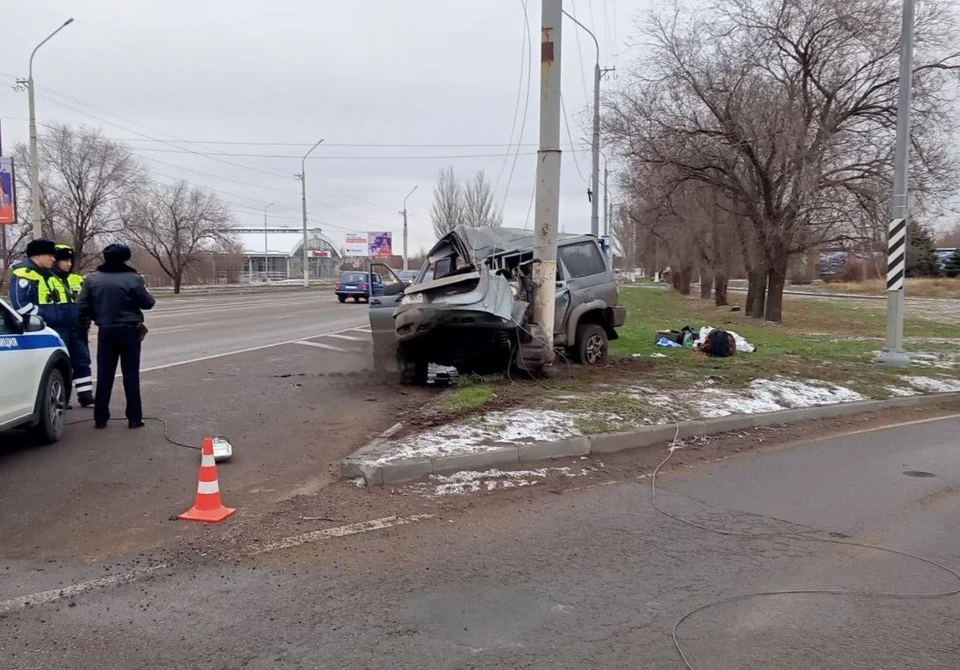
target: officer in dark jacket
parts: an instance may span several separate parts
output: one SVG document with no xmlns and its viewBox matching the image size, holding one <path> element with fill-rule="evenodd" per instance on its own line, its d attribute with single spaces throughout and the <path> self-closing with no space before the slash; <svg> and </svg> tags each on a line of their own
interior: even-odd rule
<svg viewBox="0 0 960 670">
<path fill-rule="evenodd" d="M 126 415 L 130 429 L 144 426 L 143 419 L 139 378 L 142 333 L 145 334 L 143 310 L 150 310 L 156 301 L 146 288 L 143 278 L 127 263 L 131 257 L 131 250 L 123 244 L 111 244 L 103 250 L 104 263 L 85 279 L 78 301 L 81 317 L 89 318 L 98 325 L 97 382 L 94 418 L 97 428 L 105 428 L 110 418 L 109 407 L 118 360 L 121 368 L 126 399 Z"/>
<path fill-rule="evenodd" d="M 83 282 L 82 277 L 73 271 L 74 257 L 73 249 L 68 245 L 58 244 L 56 248 L 56 264 L 52 269 L 51 286 L 56 285 L 56 291 L 65 322 L 55 328 L 66 346 L 69 354 L 78 400 L 83 407 L 91 407 L 94 403 L 91 367 L 91 360 L 88 342 L 89 321 L 80 317 L 76 302 Z"/>
</svg>

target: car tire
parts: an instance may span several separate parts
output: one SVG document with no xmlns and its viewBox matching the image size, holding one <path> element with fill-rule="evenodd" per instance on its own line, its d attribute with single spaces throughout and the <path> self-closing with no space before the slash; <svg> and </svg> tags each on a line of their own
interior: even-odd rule
<svg viewBox="0 0 960 670">
<path fill-rule="evenodd" d="M 416 385 L 421 386 L 426 384 L 428 371 L 428 363 L 424 360 L 406 356 L 402 352 L 398 352 L 397 360 L 401 385 L 412 386 Z"/>
<path fill-rule="evenodd" d="M 342 295 L 338 295 L 337 298 L 340 303 L 345 303 L 346 299 L 346 296 Z"/>
<path fill-rule="evenodd" d="M 53 444 L 61 439 L 65 426 L 66 388 L 63 374 L 55 368 L 51 368 L 42 381 L 40 389 L 40 397 L 38 405 L 38 423 L 31 431 L 34 437 L 42 444 Z"/>
<path fill-rule="evenodd" d="M 353 300 L 355 303 L 359 303 L 360 302 L 360 298 L 359 296 L 355 296 L 354 295 Z"/>
<path fill-rule="evenodd" d="M 574 352 L 577 362 L 586 365 L 597 365 L 606 361 L 608 353 L 609 344 L 606 332 L 601 325 L 590 323 L 578 324 Z"/>
</svg>

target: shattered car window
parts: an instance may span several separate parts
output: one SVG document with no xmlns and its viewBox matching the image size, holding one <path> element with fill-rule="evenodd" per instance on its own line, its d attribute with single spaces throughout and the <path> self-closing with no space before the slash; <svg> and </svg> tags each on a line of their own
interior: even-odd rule
<svg viewBox="0 0 960 670">
<path fill-rule="evenodd" d="M 559 255 L 567 269 L 571 278 L 584 277 L 604 272 L 606 268 L 604 260 L 595 244 L 591 242 L 584 242 L 560 247 Z"/>
</svg>

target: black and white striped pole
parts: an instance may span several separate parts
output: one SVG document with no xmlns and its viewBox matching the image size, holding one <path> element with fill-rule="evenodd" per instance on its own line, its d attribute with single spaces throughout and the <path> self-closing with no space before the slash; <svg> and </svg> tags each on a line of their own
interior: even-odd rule
<svg viewBox="0 0 960 670">
<path fill-rule="evenodd" d="M 910 365 L 910 360 L 903 348 L 904 287 L 907 244 L 907 227 L 909 212 L 908 173 L 910 138 L 910 118 L 912 89 L 915 0 L 904 0 L 903 5 L 899 91 L 891 220 L 888 231 L 887 289 L 887 323 L 885 347 L 876 360 L 877 365 L 889 367 L 906 367 Z"/>
</svg>

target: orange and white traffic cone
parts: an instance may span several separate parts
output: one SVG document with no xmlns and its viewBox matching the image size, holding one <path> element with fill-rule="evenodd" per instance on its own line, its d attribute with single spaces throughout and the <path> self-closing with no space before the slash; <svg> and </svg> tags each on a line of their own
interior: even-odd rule
<svg viewBox="0 0 960 670">
<path fill-rule="evenodd" d="M 204 438 L 202 453 L 202 459 L 199 474 L 199 480 L 195 504 L 190 510 L 180 515 L 178 519 L 211 523 L 216 523 L 222 521 L 235 513 L 236 509 L 226 507 L 222 504 L 216 470 L 212 438 Z"/>
</svg>

